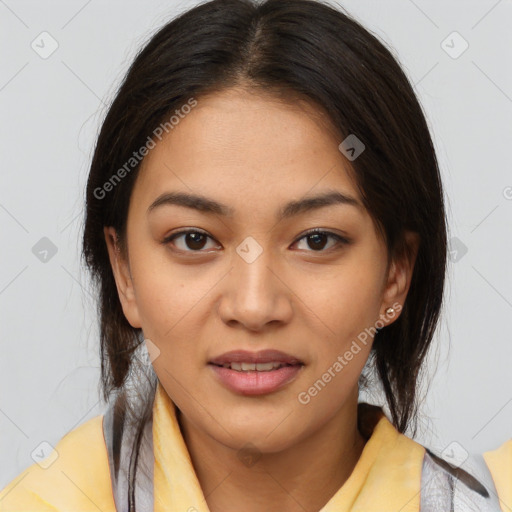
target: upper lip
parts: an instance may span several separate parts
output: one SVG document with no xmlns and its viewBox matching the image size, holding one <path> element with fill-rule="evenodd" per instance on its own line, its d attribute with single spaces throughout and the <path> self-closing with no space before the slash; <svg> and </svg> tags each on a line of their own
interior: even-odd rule
<svg viewBox="0 0 512 512">
<path fill-rule="evenodd" d="M 295 357 L 277 350 L 269 349 L 256 352 L 252 352 L 243 350 L 237 350 L 224 353 L 210 360 L 209 363 L 219 365 L 228 364 L 234 362 L 240 363 L 244 362 L 249 363 L 264 363 L 277 362 L 285 364 L 303 364 L 302 361 Z"/>
</svg>

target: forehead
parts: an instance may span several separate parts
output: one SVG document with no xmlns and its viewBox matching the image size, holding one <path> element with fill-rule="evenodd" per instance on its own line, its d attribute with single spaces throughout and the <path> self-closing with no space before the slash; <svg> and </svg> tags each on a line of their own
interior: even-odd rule
<svg viewBox="0 0 512 512">
<path fill-rule="evenodd" d="M 235 200 L 241 205 L 268 204 L 286 197 L 298 197 L 322 188 L 335 188 L 356 197 L 360 197 L 349 163 L 337 148 L 341 141 L 322 110 L 304 101 L 284 101 L 272 96 L 236 89 L 225 91 L 197 98 L 197 104 L 188 114 L 180 116 L 179 122 L 149 152 L 142 163 L 134 193 L 146 203 L 166 189 L 176 189 L 211 196 L 213 192 L 218 199 L 229 204 Z"/>
</svg>

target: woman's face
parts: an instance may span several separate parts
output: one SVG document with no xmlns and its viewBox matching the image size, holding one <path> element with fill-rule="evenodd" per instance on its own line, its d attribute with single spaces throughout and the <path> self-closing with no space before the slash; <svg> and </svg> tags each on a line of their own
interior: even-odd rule
<svg viewBox="0 0 512 512">
<path fill-rule="evenodd" d="M 338 148 L 340 141 L 315 118 L 312 106 L 306 110 L 234 88 L 225 92 L 198 98 L 198 103 L 146 156 L 132 193 L 127 223 L 128 261 L 116 258 L 110 228 L 104 229 L 124 313 L 132 326 L 142 328 L 145 338 L 157 347 L 154 368 L 162 385 L 188 422 L 200 431 L 235 450 L 250 441 L 262 452 L 273 452 L 290 447 L 344 416 L 357 414 L 358 379 L 369 354 L 374 328 L 396 320 L 400 306 L 392 319 L 383 319 L 387 308 L 404 302 L 411 270 L 404 265 L 388 265 L 386 249 L 349 174 L 348 161 Z M 257 361 L 261 351 L 281 351 L 259 361 L 286 364 L 270 371 L 270 366 L 236 366 Z M 180 194 L 201 197 L 177 204 L 171 197 Z M 231 351 L 245 351 L 249 354 L 221 356 Z M 330 201 L 310 199 L 329 195 Z M 322 233 L 306 235 L 313 228 Z M 220 368 L 223 362 L 234 367 Z"/>
</svg>

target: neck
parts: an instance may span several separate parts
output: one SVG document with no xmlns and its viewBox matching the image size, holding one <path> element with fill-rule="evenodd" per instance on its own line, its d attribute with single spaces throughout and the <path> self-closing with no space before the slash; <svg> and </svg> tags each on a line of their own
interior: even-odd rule
<svg viewBox="0 0 512 512">
<path fill-rule="evenodd" d="M 241 505 L 246 512 L 268 512 L 320 510 L 347 480 L 358 461 L 365 444 L 365 439 L 357 429 L 357 400 L 345 404 L 322 428 L 285 450 L 272 453 L 257 453 L 256 457 L 242 462 L 239 451 L 218 442 L 196 429 L 177 410 L 178 420 L 206 501 L 211 512 L 230 512 L 240 510 Z"/>
</svg>

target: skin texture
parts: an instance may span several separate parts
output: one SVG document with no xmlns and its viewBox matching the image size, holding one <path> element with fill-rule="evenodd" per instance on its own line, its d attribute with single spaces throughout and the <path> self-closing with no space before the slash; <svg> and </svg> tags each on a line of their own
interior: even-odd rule
<svg viewBox="0 0 512 512">
<path fill-rule="evenodd" d="M 243 502 L 245 511 L 319 510 L 348 478 L 365 445 L 357 426 L 358 379 L 370 352 L 371 339 L 335 377 L 306 405 L 299 402 L 298 394 L 308 390 L 365 329 L 384 317 L 386 308 L 405 302 L 415 259 L 389 262 L 385 245 L 367 211 L 362 206 L 330 205 L 278 221 L 276 214 L 285 203 L 328 190 L 337 190 L 362 202 L 346 158 L 337 148 L 341 141 L 323 121 L 319 110 L 305 103 L 289 104 L 262 94 L 237 88 L 198 98 L 198 105 L 145 157 L 132 194 L 127 223 L 127 256 L 118 251 L 113 228 L 105 227 L 105 236 L 124 314 L 133 327 L 139 327 L 161 352 L 152 364 L 164 388 L 179 409 L 178 419 L 210 511 L 235 511 Z M 208 364 L 209 359 L 236 348 L 255 352 L 272 347 L 297 357 L 305 364 L 294 380 L 278 391 L 263 396 L 244 396 L 224 388 Z M 234 213 L 228 217 L 167 204 L 146 212 L 153 201 L 163 193 L 172 191 L 200 194 L 230 206 Z M 248 235 L 254 238 L 262 249 L 260 256 L 249 264 L 235 250 Z M 261 458 L 253 466 L 244 465 L 237 455 L 248 442 L 257 447 Z M 207 232 L 208 238 L 187 240 L 184 234 L 172 242 L 162 243 L 165 237 L 188 227 Z M 303 234 L 314 227 L 346 237 L 351 242 L 345 245 L 328 235 L 309 241 Z"/>
</svg>

